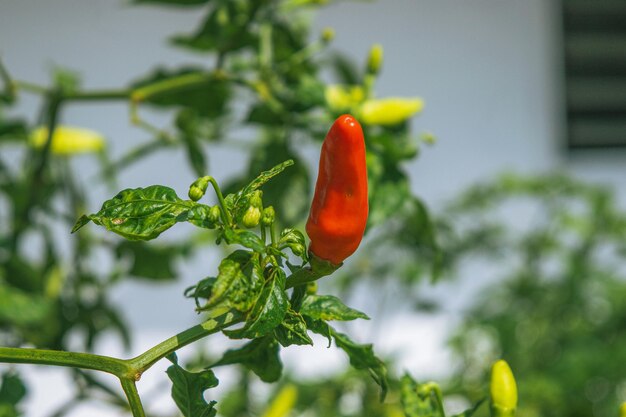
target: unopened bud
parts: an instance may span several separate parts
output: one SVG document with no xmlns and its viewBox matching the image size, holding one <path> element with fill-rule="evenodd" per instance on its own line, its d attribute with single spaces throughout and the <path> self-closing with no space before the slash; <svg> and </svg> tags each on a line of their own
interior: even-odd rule
<svg viewBox="0 0 626 417">
<path fill-rule="evenodd" d="M 367 71 L 372 74 L 378 74 L 382 66 L 383 60 L 383 49 L 382 45 L 378 44 L 373 44 L 370 50 L 367 62 Z"/>
<path fill-rule="evenodd" d="M 274 223 L 275 217 L 275 212 L 274 207 L 270 206 L 265 208 L 264 207 L 261 223 L 265 226 L 269 226 Z"/>
<path fill-rule="evenodd" d="M 209 220 L 214 223 L 218 222 L 220 219 L 221 215 L 221 211 L 220 206 L 217 205 L 210 207 L 208 215 Z"/>
<path fill-rule="evenodd" d="M 321 38 L 322 42 L 327 44 L 333 41 L 335 37 L 335 31 L 332 27 L 327 27 L 322 30 Z"/>
<path fill-rule="evenodd" d="M 242 219 L 242 223 L 244 227 L 248 228 L 252 228 L 257 226 L 261 220 L 262 214 L 259 208 L 254 206 L 250 206 L 246 211 Z"/>
<path fill-rule="evenodd" d="M 193 201 L 197 201 L 201 199 L 204 195 L 207 189 L 210 177 L 206 176 L 198 179 L 191 184 L 188 193 L 189 198 Z"/>
</svg>

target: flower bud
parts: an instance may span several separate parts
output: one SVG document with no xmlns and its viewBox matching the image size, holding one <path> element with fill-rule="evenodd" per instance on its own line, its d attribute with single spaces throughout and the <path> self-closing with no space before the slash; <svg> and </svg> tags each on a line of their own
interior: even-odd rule
<svg viewBox="0 0 626 417">
<path fill-rule="evenodd" d="M 514 417 L 517 405 L 517 391 L 516 382 L 510 367 L 504 360 L 499 360 L 493 364 L 491 374 L 490 389 L 492 417 Z"/>
<path fill-rule="evenodd" d="M 327 44 L 333 41 L 335 37 L 335 31 L 332 27 L 327 27 L 322 30 L 321 39 L 321 41 L 326 44 Z"/>
<path fill-rule="evenodd" d="M 383 58 L 383 49 L 382 45 L 378 44 L 373 44 L 370 50 L 367 62 L 367 69 L 368 73 L 375 75 L 379 73 L 382 66 Z"/>
<path fill-rule="evenodd" d="M 261 223 L 265 226 L 269 226 L 274 223 L 275 217 L 275 212 L 274 207 L 270 206 L 265 208 L 264 207 Z"/>
<path fill-rule="evenodd" d="M 242 218 L 242 222 L 243 226 L 247 228 L 251 228 L 256 227 L 259 223 L 261 219 L 262 215 L 261 211 L 258 207 L 250 206 L 246 211 Z"/>
<path fill-rule="evenodd" d="M 191 184 L 188 193 L 189 198 L 193 201 L 197 201 L 201 199 L 204 195 L 207 189 L 210 177 L 206 176 L 198 179 Z"/>
<path fill-rule="evenodd" d="M 219 221 L 221 216 L 221 210 L 219 206 L 215 204 L 215 206 L 210 207 L 208 217 L 211 222 L 215 223 Z"/>
</svg>

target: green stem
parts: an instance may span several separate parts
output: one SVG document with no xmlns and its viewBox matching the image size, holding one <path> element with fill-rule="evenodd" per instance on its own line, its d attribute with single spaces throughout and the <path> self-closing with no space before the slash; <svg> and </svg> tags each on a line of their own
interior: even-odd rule
<svg viewBox="0 0 626 417">
<path fill-rule="evenodd" d="M 137 379 L 148 369 L 161 359 L 170 354 L 185 346 L 209 335 L 219 332 L 225 328 L 240 322 L 244 319 L 239 315 L 229 311 L 228 313 L 190 328 L 162 342 L 136 357 L 127 361 L 131 368 L 135 371 Z"/>
<path fill-rule="evenodd" d="M 70 101 L 89 101 L 112 100 L 125 100 L 131 97 L 131 93 L 129 90 L 125 89 L 113 90 L 97 90 L 64 95 L 63 99 Z"/>
<path fill-rule="evenodd" d="M 226 206 L 225 200 L 222 193 L 220 188 L 217 182 L 213 177 L 209 177 L 209 181 L 212 185 L 214 189 L 220 205 L 221 209 L 222 220 L 226 228 L 230 228 L 232 220 Z"/>
<path fill-rule="evenodd" d="M 322 260 L 313 254 L 309 252 L 311 266 L 306 268 L 302 268 L 296 271 L 287 278 L 285 289 L 287 289 L 306 284 L 317 280 L 323 277 L 331 274 L 338 269 L 342 265 L 334 265 L 327 261 Z"/>
<path fill-rule="evenodd" d="M 20 363 L 50 365 L 96 370 L 112 374 L 120 378 L 126 377 L 127 378 L 133 374 L 132 369 L 126 361 L 119 359 L 106 356 L 84 353 L 40 349 L 0 347 L 0 362 L 7 363 Z"/>
<path fill-rule="evenodd" d="M 121 385 L 126 395 L 133 417 L 145 417 L 146 415 L 140 398 L 137 390 L 136 385 L 134 380 L 129 378 L 120 378 Z"/>
<path fill-rule="evenodd" d="M 133 90 L 129 97 L 135 102 L 141 102 L 148 98 L 153 97 L 166 92 L 168 93 L 188 89 L 202 84 L 213 78 L 213 74 L 201 73 L 192 73 L 159 81 Z"/>
</svg>

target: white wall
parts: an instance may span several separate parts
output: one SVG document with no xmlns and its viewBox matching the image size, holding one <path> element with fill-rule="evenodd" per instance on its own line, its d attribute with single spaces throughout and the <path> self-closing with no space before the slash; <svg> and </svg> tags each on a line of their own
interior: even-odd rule
<svg viewBox="0 0 626 417">
<path fill-rule="evenodd" d="M 335 46 L 362 60 L 372 43 L 382 43 L 385 49 L 385 66 L 376 91 L 381 95 L 421 95 L 427 102 L 425 113 L 414 121 L 415 130 L 432 130 L 440 140 L 434 147 L 424 149 L 420 159 L 410 164 L 414 190 L 435 208 L 473 182 L 506 170 L 527 173 L 564 168 L 584 178 L 617 186 L 620 198 L 626 201 L 626 153 L 613 151 L 567 154 L 562 145 L 560 82 L 559 17 L 553 0 L 382 0 L 375 2 L 344 2 L 326 7 L 316 19 L 316 28 L 331 26 L 337 31 Z M 169 34 L 195 29 L 198 15 L 192 11 L 166 11 L 156 8 L 128 6 L 117 0 L 0 0 L 0 53 L 5 64 L 17 78 L 45 83 L 50 66 L 57 64 L 82 72 L 86 88 L 114 87 L 142 74 L 157 62 L 172 67 L 188 61 L 200 62 L 202 58 L 165 46 L 162 41 Z M 184 268 L 185 281 L 165 287 L 150 287 L 126 283 L 116 296 L 135 325 L 149 329 L 142 333 L 137 349 L 196 322 L 189 302 L 175 296 L 202 274 L 209 260 L 198 259 Z M 126 105 L 108 104 L 68 108 L 62 117 L 65 123 L 88 126 L 104 133 L 111 141 L 112 154 L 119 155 L 133 143 L 148 139 L 147 134 L 129 126 Z M 120 187 L 165 183 L 184 191 L 194 176 L 189 170 L 162 170 L 162 165 L 186 166 L 181 152 L 165 152 L 124 173 Z M 428 364 L 446 356 L 439 349 L 450 317 L 440 317 L 415 323 L 423 334 L 429 333 L 431 342 L 419 358 L 406 359 L 407 365 L 437 374 Z M 49 388 L 52 380 L 58 388 L 64 376 L 57 371 L 46 371 L 47 379 L 39 380 L 28 415 L 42 416 L 47 403 L 60 401 L 60 396 Z M 215 171 L 233 168 L 226 151 L 209 159 Z M 31 96 L 22 101 L 20 110 L 35 115 L 35 101 Z M 390 330 L 387 340 L 402 340 L 402 329 Z M 88 158 L 78 162 L 87 173 L 92 166 Z M 90 409 L 89 415 L 112 415 Z M 97 190 L 97 195 L 104 196 L 107 190 Z M 172 310 L 162 308 L 167 300 Z M 404 346 L 410 348 L 410 341 L 403 340 Z"/>
</svg>

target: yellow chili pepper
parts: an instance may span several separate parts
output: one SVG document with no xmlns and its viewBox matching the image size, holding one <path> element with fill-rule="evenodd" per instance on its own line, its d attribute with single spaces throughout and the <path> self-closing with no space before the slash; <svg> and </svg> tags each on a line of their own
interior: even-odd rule
<svg viewBox="0 0 626 417">
<path fill-rule="evenodd" d="M 377 125 L 394 125 L 403 122 L 422 110 L 424 106 L 423 100 L 419 98 L 401 98 L 393 97 L 382 99 L 371 99 L 367 100 L 361 105 L 359 115 L 362 122 L 366 124 Z"/>
<path fill-rule="evenodd" d="M 499 360 L 493 364 L 491 374 L 490 388 L 491 400 L 491 409 L 492 417 L 514 417 L 518 399 L 516 382 L 508 363 L 503 360 Z"/>
<path fill-rule="evenodd" d="M 364 90 L 362 86 L 339 85 L 328 85 L 325 90 L 325 98 L 329 108 L 337 112 L 352 111 L 350 110 L 361 104 L 365 98 Z"/>
<path fill-rule="evenodd" d="M 621 404 L 620 408 L 620 412 L 619 416 L 622 417 L 626 417 L 626 402 L 625 402 Z"/>
<path fill-rule="evenodd" d="M 90 130 L 81 128 L 66 126 L 57 126 L 52 136 L 51 153 L 62 155 L 67 155 L 90 152 L 98 152 L 104 149 L 105 145 L 105 140 L 103 136 L 97 132 Z M 42 148 L 48 139 L 48 127 L 40 127 L 33 131 L 30 137 L 30 145 L 36 148 Z"/>
<path fill-rule="evenodd" d="M 283 387 L 278 393 L 262 415 L 262 417 L 283 417 L 287 416 L 294 406 L 296 402 L 298 393 L 296 386 L 289 384 Z"/>
</svg>

